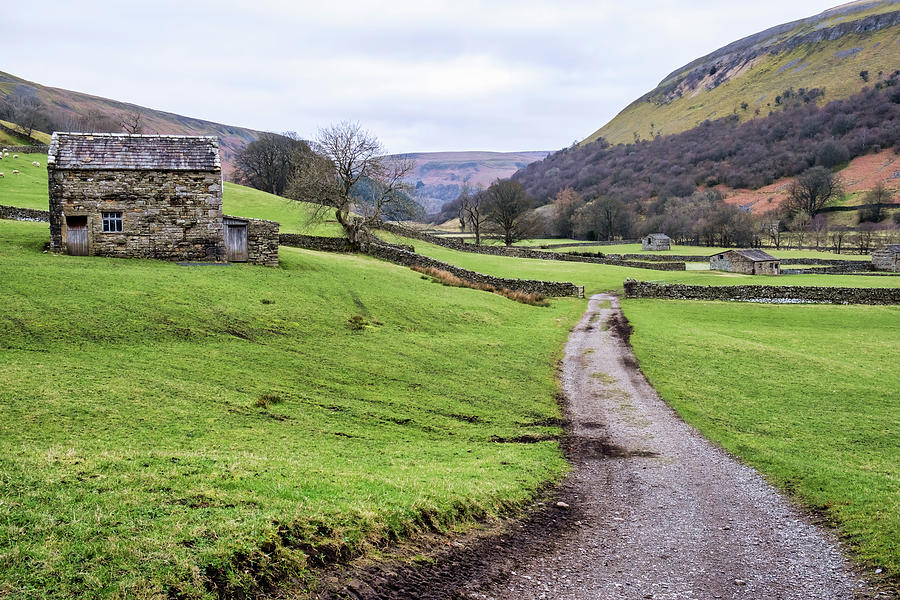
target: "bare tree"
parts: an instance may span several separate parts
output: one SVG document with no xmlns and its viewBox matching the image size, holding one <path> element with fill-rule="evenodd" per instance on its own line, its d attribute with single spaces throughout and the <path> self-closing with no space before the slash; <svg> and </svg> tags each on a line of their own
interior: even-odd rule
<svg viewBox="0 0 900 600">
<path fill-rule="evenodd" d="M 30 138 L 33 132 L 49 124 L 42 101 L 35 95 L 12 95 L 5 98 L 0 106 L 0 114 L 8 120 L 14 123 L 16 127 L 26 138 Z"/>
<path fill-rule="evenodd" d="M 574 226 L 572 220 L 577 209 L 584 205 L 580 195 L 573 188 L 569 187 L 558 192 L 552 201 L 553 205 L 553 233 L 562 237 L 568 238 L 572 237 Z"/>
<path fill-rule="evenodd" d="M 368 240 L 368 225 L 379 220 L 388 208 L 401 203 L 411 187 L 405 180 L 415 167 L 414 161 L 404 157 L 389 157 L 379 140 L 357 123 L 344 121 L 319 130 L 313 145 L 313 153 L 298 157 L 289 187 L 289 196 L 297 200 L 320 204 L 316 217 L 322 218 L 326 211 L 332 211 L 354 248 L 361 248 Z M 369 182 L 373 197 L 368 202 L 362 202 L 353 189 L 362 182 Z"/>
<path fill-rule="evenodd" d="M 825 167 L 817 166 L 809 169 L 796 178 L 789 187 L 787 205 L 793 212 L 805 211 L 810 217 L 814 217 L 829 203 L 842 194 L 842 184 L 840 178 Z"/>
<path fill-rule="evenodd" d="M 235 160 L 237 167 L 236 178 L 255 188 L 277 195 L 283 195 L 294 170 L 295 160 L 303 153 L 310 154 L 309 145 L 292 132 L 285 132 L 284 134 L 264 133 L 256 140 L 237 153 Z"/>
<path fill-rule="evenodd" d="M 487 202 L 487 192 L 480 188 L 477 192 L 468 196 L 463 207 L 466 222 L 471 230 L 475 235 L 475 244 L 479 247 L 481 240 L 481 236 L 487 222 L 487 213 L 485 209 Z"/>
<path fill-rule="evenodd" d="M 869 205 L 866 208 L 860 211 L 859 218 L 860 223 L 868 222 L 873 223 L 879 223 L 887 217 L 886 205 L 891 203 L 892 195 L 891 191 L 887 189 L 883 182 L 879 181 L 864 197 L 863 204 Z"/>
<path fill-rule="evenodd" d="M 615 236 L 624 234 L 629 227 L 627 209 L 622 201 L 608 196 L 602 196 L 587 203 L 576 211 L 573 219 L 575 230 L 580 236 L 591 237 L 598 239 L 612 240 Z"/>
<path fill-rule="evenodd" d="M 483 206 L 486 219 L 492 230 L 501 235 L 506 246 L 510 246 L 514 243 L 531 235 L 538 229 L 538 223 L 531 211 L 534 203 L 525 191 L 524 187 L 517 181 L 508 179 L 495 181 L 485 192 L 485 201 Z"/>
<path fill-rule="evenodd" d="M 137 110 L 136 110 L 120 114 L 119 117 L 122 129 L 127 133 L 132 134 L 140 134 L 144 133 L 145 127 L 145 121 L 143 113 Z"/>
<path fill-rule="evenodd" d="M 471 191 L 468 182 L 463 182 L 460 186 L 460 192 L 457 198 L 457 217 L 459 224 L 460 231 L 464 233 L 466 226 L 466 206 L 469 201 L 471 195 Z"/>
</svg>

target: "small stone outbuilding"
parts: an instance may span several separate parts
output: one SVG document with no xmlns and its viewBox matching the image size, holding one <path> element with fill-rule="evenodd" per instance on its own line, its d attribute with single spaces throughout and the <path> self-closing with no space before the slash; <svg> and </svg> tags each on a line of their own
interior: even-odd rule
<svg viewBox="0 0 900 600">
<path fill-rule="evenodd" d="M 884 271 L 900 272 L 900 245 L 888 245 L 878 249 L 872 253 L 872 265 L 875 270 Z"/>
<path fill-rule="evenodd" d="M 670 250 L 671 244 L 671 238 L 663 233 L 653 233 L 655 234 L 650 234 L 642 238 L 642 250 L 647 251 L 666 251 Z"/>
<path fill-rule="evenodd" d="M 212 136 L 54 133 L 48 154 L 49 196 L 51 250 L 76 255 L 152 258 L 167 260 L 217 262 L 222 260 L 278 266 L 278 224 L 274 222 L 223 216 L 222 211 L 223 185 L 217 138 Z"/>
<path fill-rule="evenodd" d="M 710 257 L 710 270 L 715 270 L 756 275 L 780 275 L 780 260 L 759 249 L 736 249 L 719 253 Z"/>
</svg>

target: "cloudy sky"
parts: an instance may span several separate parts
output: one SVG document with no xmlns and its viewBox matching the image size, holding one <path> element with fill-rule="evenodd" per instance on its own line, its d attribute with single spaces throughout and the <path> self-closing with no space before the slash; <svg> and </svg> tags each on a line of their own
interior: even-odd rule
<svg viewBox="0 0 900 600">
<path fill-rule="evenodd" d="M 636 0 L 628 2 L 609 0 L 551 0 L 341 1 L 252 2 L 172 0 L 149 2 L 45 0 L 35 3 L 15 2 L 5 8 L 0 69 L 29 80 L 219 122 L 272 131 L 292 130 L 311 138 L 318 127 L 342 120 L 356 120 L 381 138 L 392 152 L 463 150 L 556 150 L 588 135 L 678 67 L 743 36 L 828 9 L 835 0 L 755 0 L 751 2 Z"/>
</svg>

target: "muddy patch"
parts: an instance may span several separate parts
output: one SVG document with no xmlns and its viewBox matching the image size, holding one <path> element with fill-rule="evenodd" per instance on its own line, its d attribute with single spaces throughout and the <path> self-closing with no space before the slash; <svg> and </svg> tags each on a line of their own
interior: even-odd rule
<svg viewBox="0 0 900 600">
<path fill-rule="evenodd" d="M 605 439 L 577 437 L 565 441 L 567 455 L 571 456 L 576 459 L 589 460 L 635 458 L 655 458 L 660 455 L 656 452 L 639 449 L 629 449 L 611 442 Z"/>
</svg>

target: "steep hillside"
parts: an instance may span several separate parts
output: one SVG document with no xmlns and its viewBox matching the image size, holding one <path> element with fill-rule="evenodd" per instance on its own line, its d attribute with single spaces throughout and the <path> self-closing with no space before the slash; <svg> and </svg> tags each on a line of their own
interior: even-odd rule
<svg viewBox="0 0 900 600">
<path fill-rule="evenodd" d="M 73 91 L 50 87 L 28 81 L 7 73 L 0 72 L 0 99 L 13 95 L 36 98 L 42 103 L 45 110 L 53 114 L 57 121 L 76 121 L 88 115 L 117 120 L 124 114 L 139 112 L 143 115 L 144 133 L 160 133 L 190 135 L 215 135 L 219 137 L 224 170 L 228 173 L 232 170 L 235 153 L 257 138 L 261 132 L 255 130 L 203 120 Z"/>
<path fill-rule="evenodd" d="M 766 115 L 784 104 L 785 91 L 824 90 L 824 95 L 814 99 L 821 103 L 849 96 L 887 77 L 900 66 L 900 0 L 868 0 L 843 5 L 809 18 L 781 25 L 734 42 L 673 72 L 654 89 L 632 103 L 608 123 L 586 138 L 586 143 L 602 137 L 611 143 L 625 143 L 688 130 L 707 120 L 713 120 L 734 114 L 744 120 Z"/>
<path fill-rule="evenodd" d="M 438 212 L 442 204 L 456 198 L 459 194 L 461 184 L 465 182 L 474 187 L 482 186 L 486 187 L 495 180 L 509 177 L 518 170 L 534 162 L 545 158 L 549 153 L 545 151 L 517 152 L 452 152 L 418 153 L 403 155 L 416 161 L 416 169 L 411 177 L 416 185 L 415 197 L 429 215 Z"/>
</svg>

